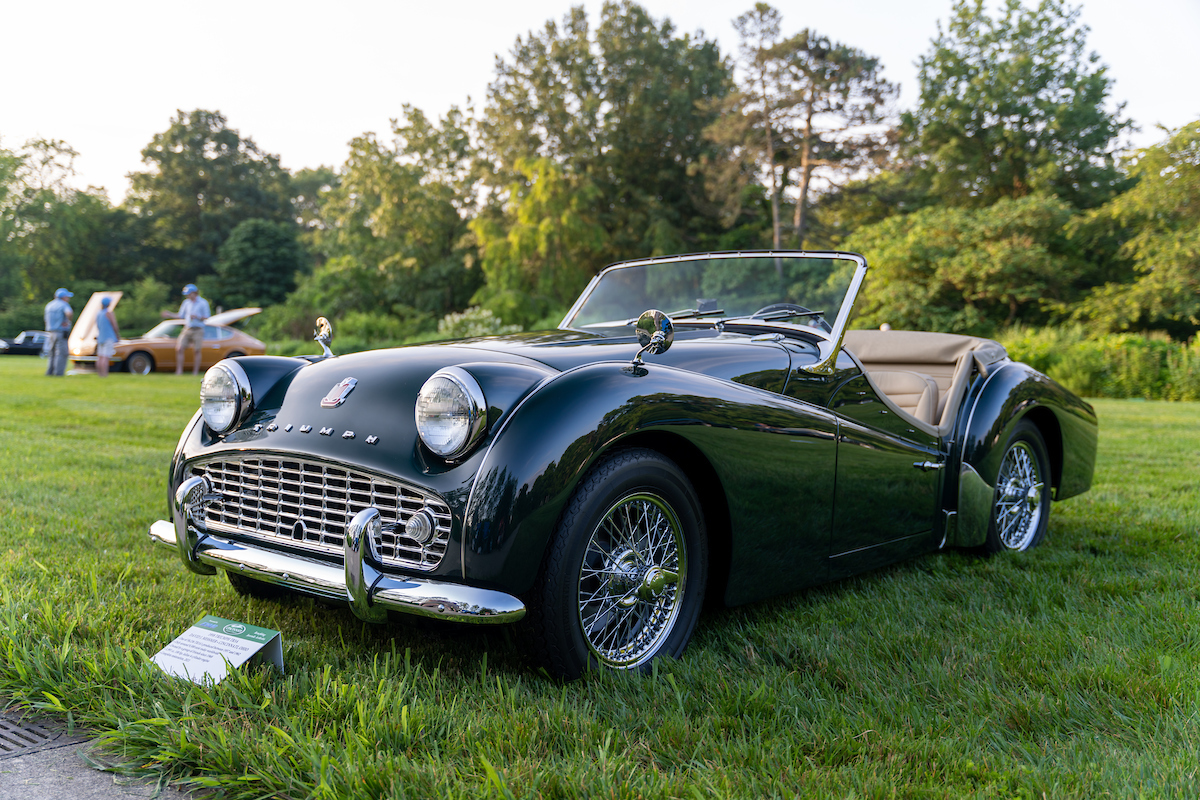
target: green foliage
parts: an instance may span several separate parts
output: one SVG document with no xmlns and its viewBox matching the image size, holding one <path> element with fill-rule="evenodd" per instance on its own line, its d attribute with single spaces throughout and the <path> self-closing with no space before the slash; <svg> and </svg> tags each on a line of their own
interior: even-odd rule
<svg viewBox="0 0 1200 800">
<path fill-rule="evenodd" d="M 129 290 L 125 291 L 115 311 L 123 336 L 128 338 L 142 334 L 163 320 L 160 311 L 169 308 L 178 308 L 179 295 L 177 290 L 151 277 L 147 277 L 138 282 Z"/>
<path fill-rule="evenodd" d="M 934 194 L 944 201 L 962 205 L 987 206 L 1002 198 L 1016 198 L 1039 192 L 1052 194 L 1079 208 L 1099 206 L 1122 186 L 1122 178 L 1114 163 L 1115 140 L 1132 125 L 1120 119 L 1121 107 L 1109 110 L 1110 79 L 1094 55 L 1085 54 L 1087 28 L 1079 23 L 1079 10 L 1060 0 L 1042 0 L 1033 8 L 1024 7 L 1019 0 L 1006 0 L 995 18 L 988 15 L 984 0 L 956 0 L 948 27 L 940 32 L 928 54 L 920 58 L 920 98 L 917 108 L 904 114 L 902 127 L 910 153 L 928 173 Z"/>
<path fill-rule="evenodd" d="M 474 187 L 469 171 L 472 152 L 467 145 L 462 113 L 453 108 L 437 126 L 429 122 L 419 110 L 406 106 L 402 122 L 393 121 L 393 142 L 381 143 L 373 133 L 352 140 L 350 155 L 340 174 L 338 185 L 323 192 L 322 214 L 328 228 L 314 233 L 314 246 L 330 259 L 350 259 L 366 270 L 379 273 L 374 292 L 355 310 L 387 312 L 396 303 L 411 307 L 433 318 L 465 306 L 480 284 L 483 275 L 473 267 L 473 254 L 465 239 L 468 224 L 461 211 L 469 202 Z"/>
<path fill-rule="evenodd" d="M 503 214 L 483 214 L 472 221 L 471 228 L 479 245 L 486 282 L 474 298 L 504 318 L 525 324 L 545 316 L 549 309 L 571 304 L 602 262 L 609 239 L 595 210 L 601 192 L 587 176 L 570 175 L 548 158 L 528 162 L 520 159 L 515 167 L 525 180 L 511 184 Z"/>
<path fill-rule="evenodd" d="M 989 334 L 998 327 L 1020 321 L 1031 323 L 1047 320 L 1051 302 L 1067 303 L 1073 300 L 1088 266 L 1080 260 L 1063 227 L 1071 220 L 1071 208 L 1054 197 L 1035 195 L 1014 200 L 1005 198 L 986 209 L 931 207 L 903 216 L 891 217 L 858 231 L 846 241 L 847 248 L 865 254 L 873 267 L 860 297 L 860 324 L 875 325 L 887 322 L 896 328 Z"/>
<path fill-rule="evenodd" d="M 252 218 L 287 223 L 293 216 L 288 173 L 280 165 L 278 156 L 262 152 L 253 140 L 228 127 L 226 118 L 216 111 L 195 110 L 187 113 L 179 110 L 167 130 L 154 136 L 141 155 L 147 171 L 130 174 L 131 188 L 125 206 L 150 223 L 149 241 L 171 255 L 153 276 L 172 284 L 192 281 L 213 273 L 220 246 L 239 223 Z"/>
<path fill-rule="evenodd" d="M 1144 327 L 1166 327 L 1182 339 L 1200 330 L 1200 120 L 1172 132 L 1164 143 L 1141 150 L 1131 165 L 1130 174 L 1139 181 L 1133 188 L 1089 214 L 1079 227 L 1085 230 L 1117 228 L 1124 237 L 1119 253 L 1131 262 L 1134 271 L 1127 281 L 1107 283 L 1099 287 L 1075 310 L 1076 316 L 1113 331 Z"/>
<path fill-rule="evenodd" d="M 85 300 L 93 289 L 119 289 L 132 283 L 156 262 L 157 253 L 144 242 L 146 227 L 141 221 L 124 210 L 111 207 L 103 193 L 69 188 L 76 152 L 62 141 L 32 140 L 17 153 L 0 150 L 0 331 L 9 336 L 29 327 L 41 328 L 41 309 L 58 286 L 67 286 Z"/>
<path fill-rule="evenodd" d="M 473 306 L 463 311 L 446 315 L 438 322 L 438 333 L 441 338 L 455 339 L 514 333 L 522 330 L 519 325 L 507 325 L 488 309 Z"/>
<path fill-rule="evenodd" d="M 285 303 L 267 308 L 253 323 L 259 335 L 268 339 L 311 339 L 316 318 L 321 315 L 333 320 L 363 309 L 378 309 L 380 297 L 384 294 L 386 275 L 379 270 L 367 268 L 351 256 L 332 258 L 300 281 Z"/>
<path fill-rule="evenodd" d="M 1182 343 L 1174 341 L 1162 332 L 1143 334 L 1103 334 L 1098 336 L 1081 325 L 1042 329 L 1018 327 L 1006 331 L 998 337 L 1014 360 L 1022 361 L 1045 373 L 1076 393 L 1090 397 L 1137 398 L 1160 400 L 1189 401 L 1200 400 L 1200 339 Z"/>
<path fill-rule="evenodd" d="M 740 210 L 741 191 L 756 175 L 765 172 L 769 178 L 774 248 L 781 245 L 780 205 L 784 188 L 792 181 L 796 188 L 793 225 L 794 247 L 803 248 L 808 228 L 808 202 L 814 174 L 840 176 L 862 170 L 883 147 L 886 138 L 876 128 L 885 121 L 898 88 L 883 79 L 881 61 L 809 29 L 781 39 L 780 12 L 762 2 L 733 21 L 741 39 L 739 64 L 743 78 L 737 90 L 714 105 L 722 113 L 705 131 L 706 136 L 723 147 L 722 156 L 705 163 L 710 192 L 721 198 L 728 218 L 730 210 Z"/>
<path fill-rule="evenodd" d="M 216 278 L 212 292 L 216 300 L 226 308 L 275 305 L 282 302 L 295 285 L 296 276 L 308 266 L 306 256 L 297 239 L 297 228 L 292 222 L 281 223 L 258 219 L 250 219 L 239 223 L 219 250 L 215 268 Z"/>
<path fill-rule="evenodd" d="M 731 75 L 714 42 L 677 35 L 670 21 L 655 21 L 641 6 L 627 2 L 603 4 L 599 26 L 592 35 L 582 6 L 572 9 L 560 27 L 549 21 L 542 31 L 518 38 L 507 59 L 497 59 L 497 77 L 489 87 L 487 108 L 479 126 L 492 173 L 488 182 L 501 193 L 527 180 L 530 169 L 546 175 L 538 163 L 550 163 L 584 193 L 587 208 L 579 208 L 574 216 L 599 225 L 606 237 L 600 257 L 588 264 L 547 263 L 547 269 L 585 270 L 591 275 L 607 263 L 624 258 L 699 249 L 720 234 L 717 219 L 704 202 L 703 178 L 688 168 L 711 149 L 701 132 L 715 117 L 715 111 L 700 102 L 725 93 Z M 520 202 L 501 195 L 492 220 L 498 227 L 492 241 L 506 236 Z M 506 286 L 497 310 L 507 317 L 514 302 Z M 521 312 L 524 318 L 537 317 L 539 310 Z"/>
</svg>

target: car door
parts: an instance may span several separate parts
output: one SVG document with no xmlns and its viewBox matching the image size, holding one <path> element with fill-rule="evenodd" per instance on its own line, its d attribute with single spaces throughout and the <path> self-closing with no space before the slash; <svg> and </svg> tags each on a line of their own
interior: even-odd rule
<svg viewBox="0 0 1200 800">
<path fill-rule="evenodd" d="M 839 419 L 837 479 L 834 502 L 834 527 L 830 550 L 830 577 L 838 577 L 880 566 L 930 548 L 935 529 L 939 488 L 944 461 L 937 437 L 919 428 L 880 397 L 879 393 L 860 371 L 854 368 L 833 394 L 830 406 Z"/>
</svg>

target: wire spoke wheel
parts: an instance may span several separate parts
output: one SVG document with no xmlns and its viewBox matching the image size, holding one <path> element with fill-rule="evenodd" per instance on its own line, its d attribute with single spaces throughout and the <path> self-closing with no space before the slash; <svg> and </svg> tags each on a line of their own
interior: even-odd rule
<svg viewBox="0 0 1200 800">
<path fill-rule="evenodd" d="M 996 479 L 989 547 L 992 551 L 1024 551 L 1039 544 L 1046 530 L 1049 512 L 1048 459 L 1043 441 L 1036 428 L 1028 423 L 1022 423 L 1015 431 L 1002 458 Z"/>
<path fill-rule="evenodd" d="M 589 648 L 603 664 L 616 668 L 633 668 L 645 662 L 658 650 L 673 628 L 681 606 L 680 600 L 686 584 L 686 549 L 680 520 L 667 502 L 655 494 L 640 492 L 623 497 L 608 510 L 588 541 L 579 575 L 578 602 L 579 621 Z"/>
<path fill-rule="evenodd" d="M 708 562 L 708 544 L 701 502 L 686 474 L 669 457 L 645 447 L 617 451 L 599 460 L 577 486 L 562 514 L 547 550 L 538 583 L 529 601 L 528 628 L 534 653 L 551 674 L 573 680 L 591 669 L 646 670 L 658 658 L 680 658 L 693 633 L 704 601 Z"/>
</svg>

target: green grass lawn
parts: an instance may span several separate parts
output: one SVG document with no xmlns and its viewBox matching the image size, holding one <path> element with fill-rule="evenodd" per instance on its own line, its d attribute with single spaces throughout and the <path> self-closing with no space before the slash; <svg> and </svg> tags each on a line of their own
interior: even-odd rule
<svg viewBox="0 0 1200 800">
<path fill-rule="evenodd" d="M 0 375 L 0 705 L 48 712 L 104 735 L 108 762 L 122 771 L 217 787 L 234 798 L 527 797 L 1200 797 L 1200 405 L 1100 400 L 1100 456 L 1093 491 L 1054 506 L 1047 543 L 1032 553 L 986 559 L 958 552 L 931 555 L 865 576 L 744 608 L 706 613 L 684 658 L 647 675 L 594 675 L 564 686 L 530 670 L 516 632 L 400 621 L 369 627 L 344 610 L 305 600 L 276 603 L 241 599 L 222 578 L 192 575 L 170 552 L 151 546 L 145 530 L 166 512 L 166 470 L 177 437 L 198 404 L 199 379 L 172 375 L 44 378 L 41 358 L 2 357 Z M 278 629 L 284 636 L 286 676 L 269 667 L 240 670 L 215 688 L 205 689 L 162 676 L 148 657 L 206 613 Z"/>
</svg>

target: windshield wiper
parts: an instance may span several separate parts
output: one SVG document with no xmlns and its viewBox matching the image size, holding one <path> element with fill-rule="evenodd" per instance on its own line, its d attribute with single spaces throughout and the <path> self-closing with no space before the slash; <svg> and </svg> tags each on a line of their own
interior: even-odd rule
<svg viewBox="0 0 1200 800">
<path fill-rule="evenodd" d="M 694 309 L 684 309 L 677 311 L 668 313 L 667 316 L 673 321 L 679 319 L 700 318 L 710 316 L 719 316 L 725 313 L 723 309 L 708 309 L 704 310 Z M 626 326 L 635 324 L 639 318 L 633 318 L 628 320 L 624 323 Z"/>
</svg>

